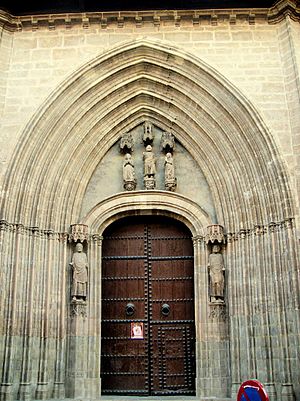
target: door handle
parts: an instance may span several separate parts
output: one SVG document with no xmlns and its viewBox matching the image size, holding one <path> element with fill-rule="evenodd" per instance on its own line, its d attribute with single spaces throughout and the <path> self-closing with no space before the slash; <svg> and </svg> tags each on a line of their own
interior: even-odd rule
<svg viewBox="0 0 300 401">
<path fill-rule="evenodd" d="M 168 316 L 170 312 L 170 306 L 167 304 L 163 304 L 161 308 L 161 312 L 163 316 Z"/>
<path fill-rule="evenodd" d="M 128 303 L 125 308 L 125 311 L 127 316 L 131 316 L 133 315 L 135 311 L 135 307 L 133 303 Z"/>
</svg>

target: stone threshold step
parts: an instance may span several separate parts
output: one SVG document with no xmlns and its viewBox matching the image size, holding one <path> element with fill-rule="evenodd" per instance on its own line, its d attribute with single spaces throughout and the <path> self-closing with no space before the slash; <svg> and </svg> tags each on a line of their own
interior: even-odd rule
<svg viewBox="0 0 300 401">
<path fill-rule="evenodd" d="M 136 400 L 153 401 L 170 401 L 168 400 L 175 401 L 229 401 L 235 401 L 230 398 L 205 397 L 189 396 L 182 396 L 178 395 L 170 396 L 121 396 L 116 395 L 112 396 L 104 396 L 98 401 L 132 401 Z M 85 400 L 80 400 L 83 401 L 87 401 Z"/>
</svg>

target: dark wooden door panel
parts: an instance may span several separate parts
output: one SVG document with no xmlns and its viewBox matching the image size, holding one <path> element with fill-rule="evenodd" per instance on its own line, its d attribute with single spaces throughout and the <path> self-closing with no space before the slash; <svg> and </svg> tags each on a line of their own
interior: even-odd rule
<svg viewBox="0 0 300 401">
<path fill-rule="evenodd" d="M 111 226 L 104 234 L 102 268 L 102 357 L 101 364 L 103 393 L 170 395 L 175 394 L 194 394 L 195 386 L 195 376 L 194 361 L 195 357 L 194 318 L 193 261 L 193 250 L 190 232 L 181 223 L 158 217 L 143 217 L 141 222 L 136 219 L 124 219 Z M 131 325 L 135 322 L 143 323 L 144 332 L 143 339 L 132 338 Z M 129 303 L 134 305 L 134 313 L 128 315 L 125 308 Z"/>
</svg>

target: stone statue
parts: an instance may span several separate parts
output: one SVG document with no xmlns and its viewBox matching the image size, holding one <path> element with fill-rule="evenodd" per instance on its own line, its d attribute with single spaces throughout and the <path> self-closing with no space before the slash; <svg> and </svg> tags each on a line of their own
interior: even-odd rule
<svg viewBox="0 0 300 401">
<path fill-rule="evenodd" d="M 219 301 L 224 301 L 224 274 L 225 268 L 222 254 L 220 252 L 220 245 L 213 245 L 212 252 L 209 256 L 209 262 L 208 266 L 210 279 L 210 296 L 212 302 Z"/>
<path fill-rule="evenodd" d="M 165 157 L 165 189 L 167 190 L 174 191 L 176 187 L 176 182 L 174 164 L 172 153 L 168 152 Z"/>
<path fill-rule="evenodd" d="M 155 187 L 155 181 L 156 165 L 156 161 L 154 153 L 152 152 L 152 148 L 151 144 L 146 146 L 146 150 L 147 151 L 143 152 L 144 170 L 144 181 L 146 189 L 154 189 Z"/>
<path fill-rule="evenodd" d="M 146 151 L 144 153 L 143 151 L 144 169 L 144 176 L 154 176 L 156 172 L 156 162 L 155 157 L 152 151 L 152 147 L 151 145 L 147 145 L 146 147 Z"/>
<path fill-rule="evenodd" d="M 73 255 L 71 265 L 73 269 L 73 277 L 71 293 L 72 299 L 74 301 L 79 300 L 77 299 L 85 300 L 87 295 L 87 291 L 88 271 L 87 272 L 88 264 L 87 257 L 83 250 L 83 245 L 80 243 L 76 243 L 76 251 Z"/>
<path fill-rule="evenodd" d="M 135 190 L 136 186 L 136 179 L 135 174 L 134 165 L 131 154 L 127 153 L 124 158 L 123 167 L 123 175 L 124 189 L 129 190 L 127 191 Z"/>
</svg>

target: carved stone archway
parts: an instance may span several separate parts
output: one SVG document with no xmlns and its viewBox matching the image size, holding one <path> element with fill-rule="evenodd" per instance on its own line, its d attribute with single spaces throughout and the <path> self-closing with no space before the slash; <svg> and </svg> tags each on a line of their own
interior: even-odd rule
<svg viewBox="0 0 300 401">
<path fill-rule="evenodd" d="M 128 193 L 119 193 L 97 204 L 79 223 L 89 228 L 91 235 L 89 246 L 90 270 L 89 309 L 88 315 L 93 316 L 94 323 L 97 327 L 95 331 L 98 335 L 92 340 L 100 346 L 101 340 L 101 301 L 100 303 L 101 273 L 102 235 L 106 227 L 115 221 L 126 216 L 147 215 L 156 215 L 167 216 L 184 223 L 190 230 L 193 236 L 194 254 L 194 282 L 195 304 L 196 344 L 197 361 L 196 366 L 197 372 L 196 391 L 199 396 L 205 394 L 203 383 L 213 379 L 209 377 L 208 370 L 203 369 L 208 363 L 207 356 L 203 351 L 209 340 L 210 332 L 214 331 L 214 344 L 216 348 L 219 334 L 228 342 L 228 323 L 225 316 L 223 307 L 219 308 L 210 306 L 209 301 L 207 266 L 208 255 L 205 240 L 206 228 L 212 223 L 208 214 L 195 203 L 184 196 L 166 191 L 135 191 Z M 82 332 L 80 332 L 80 325 L 75 325 L 78 329 L 76 333 L 80 343 L 73 338 L 72 348 L 79 356 L 70 355 L 72 360 L 69 376 L 72 377 L 77 368 L 76 361 L 81 364 L 80 355 L 82 351 Z M 229 379 L 229 372 L 220 371 L 218 376 L 223 377 L 223 382 L 227 381 L 227 386 L 220 390 L 225 398 L 228 393 Z M 75 390 L 69 396 L 85 396 L 78 392 L 82 385 L 79 380 L 69 387 Z M 100 367 L 94 360 L 95 356 L 91 355 L 90 365 Z M 100 388 L 100 384 L 95 377 L 93 387 Z M 222 355 L 229 362 L 228 348 Z M 94 354 L 99 355 L 100 349 Z M 94 371 L 94 377 L 99 373 Z"/>
<path fill-rule="evenodd" d="M 222 381 L 222 377 L 200 382 L 198 386 L 203 396 L 213 397 L 220 396 L 225 388 L 228 396 L 231 386 L 233 398 L 238 384 L 250 376 L 261 378 L 273 391 L 277 382 L 283 397 L 292 396 L 293 386 L 299 386 L 299 358 L 290 353 L 289 343 L 299 344 L 299 283 L 297 243 L 293 222 L 294 212 L 288 177 L 275 142 L 259 113 L 247 98 L 221 74 L 198 58 L 169 43 L 144 38 L 119 45 L 92 60 L 76 71 L 54 91 L 36 113 L 25 129 L 7 172 L 1 203 L 1 235 L 3 239 L 3 274 L 10 279 L 3 300 L 4 359 L 1 392 L 3 400 L 53 397 L 63 398 L 66 390 L 71 391 L 75 376 L 78 389 L 88 389 L 90 398 L 99 396 L 99 364 L 93 359 L 98 351 L 98 344 L 91 339 L 100 337 L 99 317 L 95 313 L 100 304 L 98 262 L 101 255 L 101 230 L 117 216 L 111 209 L 102 214 L 100 205 L 86 219 L 94 230 L 89 233 L 90 280 L 95 292 L 88 303 L 86 321 L 75 327 L 67 324 L 69 317 L 68 286 L 71 249 L 67 242 L 69 225 L 80 222 L 81 205 L 91 176 L 106 153 L 124 133 L 149 119 L 162 130 L 172 129 L 177 139 L 191 155 L 203 173 L 210 188 L 216 212 L 216 221 L 227 229 L 226 263 L 228 267 L 227 286 L 230 335 L 230 350 L 225 336 L 208 329 L 198 330 L 200 353 L 208 354 L 222 366 L 223 355 L 219 346 L 224 341 L 223 353 L 230 352 L 231 383 Z M 137 213 L 164 210 L 189 225 L 195 237 L 195 246 L 204 247 L 202 233 L 206 216 L 199 211 L 200 221 L 196 213 L 174 205 L 174 198 L 156 193 L 156 201 L 152 204 L 142 199 L 135 204 L 133 199 L 119 213 Z M 84 339 L 83 359 L 78 372 L 66 377 L 65 355 L 67 336 Z M 20 374 L 16 380 L 14 368 L 21 361 Z M 201 258 L 198 266 L 205 272 L 206 260 Z M 202 315 L 213 320 L 215 313 L 208 317 L 208 304 Z M 261 363 L 262 351 L 271 356 Z M 55 308 L 50 308 L 53 294 L 56 298 Z M 17 355 L 19 344 L 23 344 L 22 353 Z M 80 326 L 81 335 L 73 335 Z M 203 366 L 203 372 L 209 372 L 209 366 Z M 93 361 L 93 368 L 89 370 L 89 361 Z M 196 282 L 205 283 L 204 276 Z M 31 283 L 29 289 L 21 283 Z M 36 283 L 46 283 L 45 288 Z M 22 319 L 17 318 L 21 309 Z M 291 327 L 289 318 L 295 322 Z M 127 196 L 119 194 L 121 200 Z M 176 197 L 180 204 L 182 197 Z"/>
</svg>

